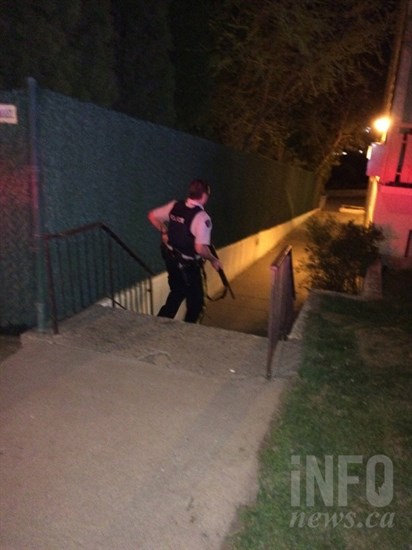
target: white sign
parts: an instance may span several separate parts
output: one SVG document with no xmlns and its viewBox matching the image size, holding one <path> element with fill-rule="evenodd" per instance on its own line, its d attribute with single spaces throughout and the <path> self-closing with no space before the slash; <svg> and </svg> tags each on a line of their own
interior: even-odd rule
<svg viewBox="0 0 412 550">
<path fill-rule="evenodd" d="M 18 124 L 17 123 L 17 110 L 15 105 L 1 104 L 0 105 L 0 123 Z"/>
</svg>

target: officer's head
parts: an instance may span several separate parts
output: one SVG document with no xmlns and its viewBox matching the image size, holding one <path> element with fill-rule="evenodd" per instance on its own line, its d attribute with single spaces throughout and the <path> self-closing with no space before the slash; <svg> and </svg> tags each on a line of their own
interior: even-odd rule
<svg viewBox="0 0 412 550">
<path fill-rule="evenodd" d="M 204 181 L 199 179 L 195 179 L 190 183 L 188 193 L 188 197 L 195 200 L 201 201 L 204 203 L 206 202 L 210 194 L 210 185 Z"/>
</svg>

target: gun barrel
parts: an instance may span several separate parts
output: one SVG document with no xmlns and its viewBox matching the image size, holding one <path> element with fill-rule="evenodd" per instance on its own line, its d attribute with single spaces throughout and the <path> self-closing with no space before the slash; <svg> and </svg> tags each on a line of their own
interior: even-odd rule
<svg viewBox="0 0 412 550">
<path fill-rule="evenodd" d="M 223 284 L 229 291 L 233 299 L 235 299 L 235 296 L 229 282 L 225 273 L 223 269 L 218 269 L 218 273 Z M 218 259 L 218 255 L 216 250 L 214 246 L 212 244 L 208 246 L 212 254 Z"/>
<path fill-rule="evenodd" d="M 218 272 L 223 284 L 229 291 L 233 299 L 235 299 L 235 296 L 233 292 L 230 284 L 226 276 L 225 272 L 221 269 Z"/>
</svg>

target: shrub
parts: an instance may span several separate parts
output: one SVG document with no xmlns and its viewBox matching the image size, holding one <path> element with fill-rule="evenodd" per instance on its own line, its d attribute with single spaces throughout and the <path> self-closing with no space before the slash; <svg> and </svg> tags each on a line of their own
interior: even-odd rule
<svg viewBox="0 0 412 550">
<path fill-rule="evenodd" d="M 308 255 L 307 260 L 302 262 L 304 268 L 308 273 L 308 281 L 311 287 L 354 294 L 358 292 L 360 278 L 364 277 L 368 268 L 379 256 L 378 243 L 384 239 L 382 231 L 372 224 L 366 227 L 350 221 L 345 224 L 338 222 L 333 216 L 328 215 L 323 218 L 311 217 L 306 227 L 309 243 L 306 249 Z"/>
</svg>

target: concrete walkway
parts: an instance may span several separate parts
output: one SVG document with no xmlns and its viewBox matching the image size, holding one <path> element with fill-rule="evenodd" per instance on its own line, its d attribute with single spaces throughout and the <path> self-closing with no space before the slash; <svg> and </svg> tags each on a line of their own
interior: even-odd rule
<svg viewBox="0 0 412 550">
<path fill-rule="evenodd" d="M 303 268 L 304 263 L 307 259 L 306 247 L 308 242 L 304 225 L 290 232 L 288 236 L 263 257 L 232 281 L 231 285 L 235 295 L 235 301 L 228 295 L 222 300 L 215 302 L 208 301 L 206 312 L 202 324 L 206 326 L 211 326 L 263 336 L 267 336 L 269 303 L 271 283 L 271 265 L 283 248 L 288 245 L 292 245 L 292 255 L 296 296 L 295 305 L 295 317 L 299 313 L 308 296 L 308 291 L 306 278 L 307 274 Z M 314 215 L 320 217 L 327 215 L 333 215 L 339 222 L 346 223 L 351 219 L 357 223 L 362 223 L 363 217 L 361 211 L 341 212 L 342 200 L 347 204 L 352 204 L 357 208 L 363 205 L 365 200 L 364 196 L 356 197 L 346 196 L 328 199 L 325 211 L 319 211 Z"/>
<path fill-rule="evenodd" d="M 305 228 L 299 227 L 290 233 L 288 237 L 244 272 L 234 279 L 231 284 L 235 297 L 234 301 L 228 293 L 224 299 L 214 302 L 208 300 L 205 314 L 202 325 L 217 327 L 266 337 L 268 329 L 268 315 L 272 276 L 270 267 L 284 247 L 288 245 L 292 245 L 292 259 L 294 268 L 298 268 L 306 257 L 305 247 L 306 243 Z M 295 308 L 296 316 L 306 300 L 308 293 L 304 279 L 304 272 L 295 270 L 294 276 L 296 293 Z"/>
<path fill-rule="evenodd" d="M 0 549 L 5 550 L 127 549 L 134 550 L 210 550 L 220 548 L 240 506 L 252 502 L 257 490 L 258 452 L 270 424 L 278 410 L 281 396 L 287 384 L 286 377 L 269 383 L 263 376 L 266 356 L 266 338 L 146 316 L 96 306 L 62 325 L 62 334 L 55 338 L 26 332 L 21 350 L 4 361 L 0 369 L 0 490 Z"/>
<path fill-rule="evenodd" d="M 266 330 L 270 264 L 276 254 L 276 249 L 233 282 L 236 300 L 230 298 L 209 304 L 205 323 L 213 326 L 193 325 L 96 306 L 62 324 L 61 334 L 56 337 L 29 332 L 22 336 L 23 348 L 0 363 L 0 550 L 219 550 L 236 516 L 238 507 L 253 501 L 257 490 L 258 453 L 265 435 L 279 410 L 282 395 L 299 363 L 299 354 L 286 353 L 274 381 L 265 380 L 267 345 Z M 290 236 L 295 258 L 299 257 L 298 246 L 303 250 L 302 235 L 297 232 Z"/>
</svg>

